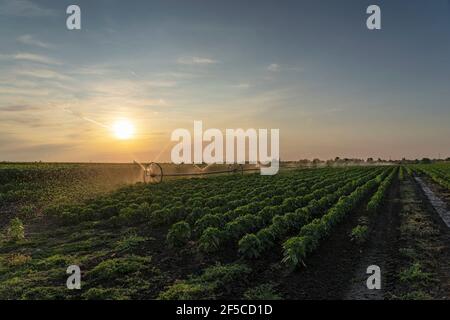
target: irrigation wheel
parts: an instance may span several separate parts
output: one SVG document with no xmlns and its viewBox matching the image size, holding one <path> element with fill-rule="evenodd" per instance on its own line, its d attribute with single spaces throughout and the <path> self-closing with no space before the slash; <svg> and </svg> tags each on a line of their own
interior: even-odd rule
<svg viewBox="0 0 450 320">
<path fill-rule="evenodd" d="M 153 162 L 145 166 L 144 175 L 144 181 L 145 183 L 158 184 L 162 182 L 163 178 L 163 170 L 161 166 L 157 163 Z"/>
</svg>

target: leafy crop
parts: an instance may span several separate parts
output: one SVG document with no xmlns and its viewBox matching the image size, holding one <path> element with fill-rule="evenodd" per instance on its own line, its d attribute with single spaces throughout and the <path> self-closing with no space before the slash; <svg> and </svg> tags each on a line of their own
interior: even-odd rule
<svg viewBox="0 0 450 320">
<path fill-rule="evenodd" d="M 22 221 L 18 218 L 16 217 L 11 220 L 6 233 L 7 238 L 12 241 L 16 241 L 23 240 L 25 237 L 25 230 Z"/>
<path fill-rule="evenodd" d="M 176 223 L 170 228 L 170 229 L 167 235 L 167 241 L 169 245 L 173 247 L 177 247 L 185 245 L 189 240 L 191 236 L 191 229 L 188 223 L 183 221 Z"/>
</svg>

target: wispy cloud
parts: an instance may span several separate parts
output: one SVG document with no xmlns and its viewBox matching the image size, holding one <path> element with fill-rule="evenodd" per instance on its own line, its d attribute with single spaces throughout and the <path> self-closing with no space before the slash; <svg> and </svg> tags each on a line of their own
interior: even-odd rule
<svg viewBox="0 0 450 320">
<path fill-rule="evenodd" d="M 72 74 L 87 76 L 104 76 L 112 72 L 112 69 L 106 67 L 92 66 L 84 66 L 86 67 L 81 67 L 71 71 L 69 72 Z"/>
<path fill-rule="evenodd" d="M 55 15 L 55 11 L 51 9 L 45 8 L 31 1 L 27 0 L 2 0 L 0 3 L 0 15 L 10 16 L 31 17 L 36 17 L 51 16 Z"/>
<path fill-rule="evenodd" d="M 52 58 L 46 56 L 30 53 L 18 53 L 12 56 L 16 60 L 24 60 L 38 63 L 54 65 L 59 65 L 62 63 L 61 62 Z"/>
<path fill-rule="evenodd" d="M 19 53 L 7 55 L 5 54 L 0 54 L 0 59 L 14 60 L 21 61 L 27 61 L 37 63 L 52 65 L 59 65 L 63 64 L 59 61 L 55 59 L 42 55 L 35 54 L 31 53 L 27 53 L 19 52 Z"/>
<path fill-rule="evenodd" d="M 49 44 L 34 38 L 32 35 L 26 34 L 25 35 L 19 36 L 17 39 L 18 42 L 23 44 L 28 45 L 35 46 L 43 48 L 49 48 L 52 46 Z"/>
<path fill-rule="evenodd" d="M 179 64 L 190 65 L 207 65 L 216 64 L 220 62 L 218 61 L 210 58 L 200 57 L 182 57 L 177 60 L 178 65 Z"/>
<path fill-rule="evenodd" d="M 10 152 L 21 153 L 31 153 L 35 152 L 40 154 L 41 155 L 48 154 L 46 153 L 51 154 L 57 152 L 63 151 L 76 147 L 76 144 L 72 143 L 55 143 L 51 144 L 38 144 L 22 146 L 18 146 L 10 149 Z"/>
<path fill-rule="evenodd" d="M 15 112 L 26 111 L 35 109 L 35 107 L 30 105 L 11 105 L 7 106 L 0 106 L 0 112 Z"/>
<path fill-rule="evenodd" d="M 43 79 L 47 79 L 66 80 L 70 80 L 71 78 L 67 76 L 49 69 L 31 69 L 27 70 L 26 69 L 22 70 L 17 70 L 15 73 L 18 75 L 31 77 Z"/>
<path fill-rule="evenodd" d="M 280 65 L 275 63 L 271 64 L 267 67 L 268 72 L 269 71 L 274 72 L 278 72 L 280 69 Z"/>
<path fill-rule="evenodd" d="M 1 87 L 0 88 L 0 92 L 2 95 L 21 96 L 36 96 L 43 97 L 47 96 L 51 93 L 48 89 L 36 88 L 27 88 L 13 87 L 3 86 Z"/>
</svg>

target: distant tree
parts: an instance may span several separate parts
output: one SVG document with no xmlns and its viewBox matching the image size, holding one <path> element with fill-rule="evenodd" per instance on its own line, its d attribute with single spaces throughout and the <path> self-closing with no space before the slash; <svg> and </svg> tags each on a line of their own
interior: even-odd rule
<svg viewBox="0 0 450 320">
<path fill-rule="evenodd" d="M 373 163 L 374 161 L 375 160 L 371 157 L 369 158 L 367 158 L 366 162 L 369 163 Z"/>
<path fill-rule="evenodd" d="M 423 158 L 421 161 L 422 164 L 430 164 L 431 162 L 432 161 L 428 158 Z"/>
</svg>

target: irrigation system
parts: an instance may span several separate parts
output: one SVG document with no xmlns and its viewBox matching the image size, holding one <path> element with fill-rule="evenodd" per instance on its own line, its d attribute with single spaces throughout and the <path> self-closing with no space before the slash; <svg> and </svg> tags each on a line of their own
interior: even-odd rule
<svg viewBox="0 0 450 320">
<path fill-rule="evenodd" d="M 144 183 L 158 184 L 162 182 L 164 177 L 172 177 L 195 176 L 199 176 L 230 173 L 231 174 L 244 174 L 244 172 L 255 171 L 261 170 L 260 169 L 259 165 L 254 168 L 245 168 L 243 164 L 228 165 L 227 169 L 212 171 L 205 171 L 211 166 L 209 165 L 202 168 L 196 165 L 193 165 L 196 171 L 194 172 L 167 173 L 164 172 L 163 168 L 160 164 L 155 162 L 146 163 L 140 163 L 134 159 L 134 163 L 140 166 L 143 171 L 143 179 Z"/>
</svg>

